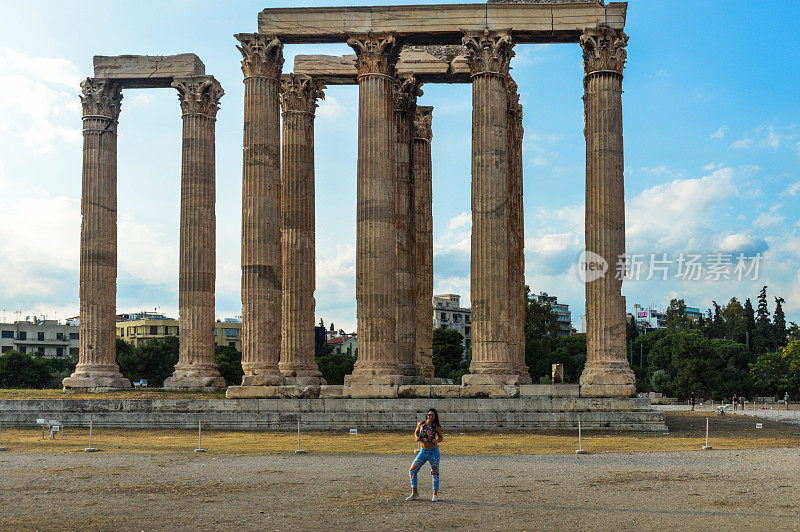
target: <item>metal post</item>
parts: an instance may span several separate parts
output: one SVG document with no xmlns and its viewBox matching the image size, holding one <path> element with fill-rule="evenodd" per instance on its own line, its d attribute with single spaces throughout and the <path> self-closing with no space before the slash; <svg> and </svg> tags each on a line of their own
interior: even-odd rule
<svg viewBox="0 0 800 532">
<path fill-rule="evenodd" d="M 86 452 L 95 452 L 98 450 L 92 446 L 93 425 L 93 421 L 92 416 L 90 413 L 89 434 L 89 446 L 83 450 Z"/>
<path fill-rule="evenodd" d="M 712 448 L 709 444 L 709 418 L 706 418 L 706 433 L 705 446 L 702 447 L 703 450 L 711 450 Z"/>
<path fill-rule="evenodd" d="M 2 446 L 2 422 L 0 422 L 0 451 L 7 451 L 8 449 L 6 447 Z"/>
<path fill-rule="evenodd" d="M 295 451 L 296 454 L 302 454 L 306 453 L 306 451 L 301 449 L 300 438 L 300 416 L 299 414 L 296 418 L 297 422 L 297 429 L 298 447 Z"/>
<path fill-rule="evenodd" d="M 198 448 L 194 450 L 194 452 L 199 453 L 205 452 L 205 449 L 202 448 L 202 434 L 201 421 L 202 420 L 198 419 Z"/>
<path fill-rule="evenodd" d="M 579 445 L 579 449 L 575 451 L 577 455 L 578 454 L 587 454 L 587 451 L 582 448 L 582 437 L 581 422 L 582 421 L 578 420 L 578 429 Z"/>
</svg>

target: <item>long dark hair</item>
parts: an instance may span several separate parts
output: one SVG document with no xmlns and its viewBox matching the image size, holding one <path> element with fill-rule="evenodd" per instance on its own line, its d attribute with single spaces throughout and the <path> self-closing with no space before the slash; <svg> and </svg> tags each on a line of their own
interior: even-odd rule
<svg viewBox="0 0 800 532">
<path fill-rule="evenodd" d="M 427 412 L 427 413 L 431 413 L 431 411 L 434 415 L 433 426 L 436 427 L 441 427 L 439 420 L 438 411 L 434 408 L 430 408 Z"/>
</svg>

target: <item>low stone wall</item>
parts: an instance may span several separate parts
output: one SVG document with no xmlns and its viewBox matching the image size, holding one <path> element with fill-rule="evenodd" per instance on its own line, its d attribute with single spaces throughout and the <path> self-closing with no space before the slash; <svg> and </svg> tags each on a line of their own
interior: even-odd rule
<svg viewBox="0 0 800 532">
<path fill-rule="evenodd" d="M 87 427 L 91 416 L 94 426 L 120 428 L 194 428 L 201 419 L 205 428 L 236 430 L 295 430 L 298 416 L 305 430 L 346 430 L 353 427 L 362 430 L 411 430 L 429 408 L 437 408 L 444 426 L 449 430 L 498 430 L 575 429 L 579 420 L 583 429 L 600 429 L 646 431 L 666 431 L 665 414 L 652 409 L 648 398 L 592 398 L 536 396 L 511 398 L 427 398 L 361 399 L 357 398 L 197 399 L 86 399 L 0 400 L 0 422 L 6 426 L 35 426 L 37 418 L 60 421 L 67 427 Z"/>
</svg>

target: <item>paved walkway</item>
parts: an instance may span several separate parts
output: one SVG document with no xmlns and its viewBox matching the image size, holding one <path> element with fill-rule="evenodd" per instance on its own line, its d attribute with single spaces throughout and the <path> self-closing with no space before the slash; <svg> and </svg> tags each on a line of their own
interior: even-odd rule
<svg viewBox="0 0 800 532">
<path fill-rule="evenodd" d="M 786 405 L 773 404 L 771 405 L 760 405 L 746 404 L 744 411 L 739 408 L 734 411 L 730 405 L 725 408 L 726 415 L 744 415 L 771 420 L 800 424 L 800 411 L 797 404 L 790 404 L 790 410 L 786 410 Z M 663 411 L 689 411 L 691 406 L 685 405 L 653 405 L 653 408 Z M 716 413 L 720 404 L 715 402 L 713 406 L 710 402 L 696 405 L 695 411 L 706 411 Z"/>
</svg>

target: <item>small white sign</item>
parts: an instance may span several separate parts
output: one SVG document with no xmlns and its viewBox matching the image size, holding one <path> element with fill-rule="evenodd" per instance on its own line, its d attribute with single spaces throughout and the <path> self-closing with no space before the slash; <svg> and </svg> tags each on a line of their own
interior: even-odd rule
<svg viewBox="0 0 800 532">
<path fill-rule="evenodd" d="M 756 429 L 761 429 L 763 428 L 763 424 L 761 423 L 756 423 Z"/>
<path fill-rule="evenodd" d="M 355 429 L 351 428 L 349 432 L 351 435 L 355 435 L 359 433 L 358 432 L 357 429 Z"/>
</svg>

